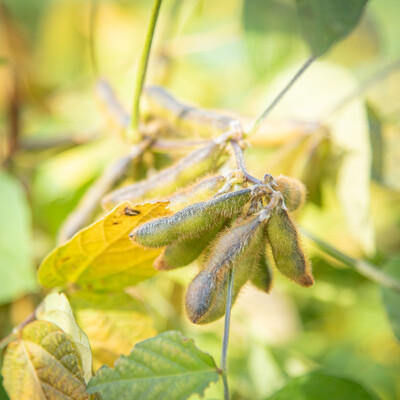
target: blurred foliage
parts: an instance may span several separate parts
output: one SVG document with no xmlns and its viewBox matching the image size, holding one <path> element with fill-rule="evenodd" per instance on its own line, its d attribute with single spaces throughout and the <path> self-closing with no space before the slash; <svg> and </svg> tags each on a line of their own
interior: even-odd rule
<svg viewBox="0 0 400 400">
<path fill-rule="evenodd" d="M 107 164 L 126 153 L 126 145 L 120 133 L 107 120 L 94 95 L 96 77 L 91 64 L 89 18 L 91 1 L 65 0 L 3 0 L 0 4 L 0 156 L 2 166 L 0 182 L 0 338 L 25 319 L 39 299 L 32 271 L 54 247 L 60 226 Z M 400 58 L 399 0 L 370 0 L 357 28 L 307 71 L 250 141 L 246 159 L 250 171 L 260 178 L 266 172 L 296 176 L 306 182 L 310 199 L 298 217 L 302 226 L 354 258 L 364 258 L 398 276 L 400 244 L 400 71 L 395 69 L 346 103 L 341 101 L 360 88 L 367 77 Z M 270 296 L 246 286 L 233 311 L 228 364 L 232 399 L 266 399 L 292 379 L 320 368 L 355 379 L 384 400 L 400 399 L 399 302 L 398 295 L 385 289 L 383 296 L 390 320 L 386 316 L 379 287 L 316 249 L 306 241 L 312 259 L 316 285 L 306 291 L 278 276 Z M 164 0 L 150 63 L 148 82 L 165 85 L 177 97 L 208 108 L 225 109 L 243 116 L 245 125 L 260 112 L 310 53 L 300 33 L 294 2 L 286 0 L 233 0 L 225 3 L 208 0 Z M 96 370 L 103 362 L 111 366 L 120 353 L 127 355 L 136 342 L 169 329 L 178 329 L 217 360 L 220 356 L 223 321 L 200 327 L 189 324 L 182 310 L 182 297 L 197 267 L 191 266 L 172 272 L 162 272 L 125 293 L 103 295 L 102 300 L 88 297 L 72 285 L 67 293 L 76 319 L 90 338 Z M 130 109 L 135 69 L 148 19 L 149 1 L 108 0 L 100 2 L 95 25 L 95 47 L 101 76 L 108 78 L 125 108 Z M 142 160 L 146 170 L 156 170 L 160 161 L 176 157 L 153 151 Z M 206 399 L 222 398 L 222 382 L 206 388 Z M 89 322 L 100 321 L 106 333 L 99 336 Z M 116 334 L 117 330 L 125 333 L 123 339 Z"/>
</svg>

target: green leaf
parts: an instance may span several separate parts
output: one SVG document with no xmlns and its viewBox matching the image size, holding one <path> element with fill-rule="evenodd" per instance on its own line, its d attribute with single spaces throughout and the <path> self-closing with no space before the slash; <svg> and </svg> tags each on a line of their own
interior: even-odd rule
<svg viewBox="0 0 400 400">
<path fill-rule="evenodd" d="M 377 397 L 367 390 L 360 384 L 347 378 L 339 377 L 318 371 L 302 376 L 298 377 L 289 382 L 285 387 L 267 399 L 270 400 L 311 400 L 332 399 L 349 400 L 377 400 Z"/>
<path fill-rule="evenodd" d="M 9 400 L 9 398 L 7 394 L 4 389 L 3 384 L 3 378 L 1 374 L 0 377 L 0 400 Z"/>
<path fill-rule="evenodd" d="M 268 73 L 268 77 L 277 72 L 302 50 L 302 44 L 298 34 L 299 29 L 296 11 L 292 4 L 286 1 L 272 0 L 245 0 L 243 3 L 242 20 L 248 52 L 254 68 L 259 75 L 263 75 Z"/>
<path fill-rule="evenodd" d="M 89 338 L 93 356 L 93 366 L 95 371 L 105 364 L 113 366 L 117 358 L 122 354 L 129 354 L 134 345 L 139 342 L 153 336 L 157 333 L 153 327 L 154 323 L 143 304 L 126 293 L 85 292 L 81 291 L 69 294 L 70 301 L 78 322 Z"/>
<path fill-rule="evenodd" d="M 326 52 L 333 44 L 347 36 L 357 24 L 361 16 L 367 0 L 296 0 L 298 14 L 303 35 L 308 43 L 314 56 L 319 56 Z"/>
<path fill-rule="evenodd" d="M 32 256 L 31 217 L 29 207 L 24 193 L 18 181 L 10 175 L 0 170 L 0 266 L 0 304 L 11 302 L 16 298 L 36 290 L 37 286 L 34 272 Z"/>
<path fill-rule="evenodd" d="M 393 331 L 398 340 L 400 341 L 400 294 L 388 288 L 382 287 L 383 302 Z M 388 261 L 384 268 L 385 271 L 396 279 L 400 279 L 400 255 L 395 257 Z"/>
<path fill-rule="evenodd" d="M 4 379 L 4 386 L 11 399 L 16 400 L 70 399 L 77 400 L 87 400 L 88 396 L 85 389 L 85 384 L 80 356 L 74 344 L 62 330 L 52 323 L 45 321 L 34 321 L 26 326 L 20 335 L 19 339 L 9 344 L 5 353 L 2 372 Z"/>
<path fill-rule="evenodd" d="M 81 358 L 85 381 L 88 382 L 92 375 L 92 355 L 88 337 L 81 329 L 76 322 L 72 312 L 72 310 L 67 298 L 64 294 L 50 293 L 43 301 L 36 311 L 36 319 L 50 322 L 56 325 L 64 331 L 73 341 L 78 351 Z"/>
<path fill-rule="evenodd" d="M 104 400 L 142 398 L 148 400 L 157 399 L 184 400 L 194 393 L 202 394 L 209 383 L 218 380 L 219 372 L 211 356 L 198 350 L 195 346 L 193 340 L 184 338 L 179 332 L 169 331 L 137 344 L 128 357 L 123 356 L 116 362 L 114 371 L 105 365 L 98 372 L 97 376 L 93 377 L 89 383 L 88 388 L 89 393 L 99 392 Z"/>
</svg>

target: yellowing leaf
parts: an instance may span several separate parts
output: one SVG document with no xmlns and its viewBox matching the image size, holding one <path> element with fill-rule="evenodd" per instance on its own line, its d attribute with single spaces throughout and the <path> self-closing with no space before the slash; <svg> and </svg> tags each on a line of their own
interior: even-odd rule
<svg viewBox="0 0 400 400">
<path fill-rule="evenodd" d="M 53 323 L 63 330 L 73 341 L 81 357 L 85 381 L 88 382 L 92 375 L 92 355 L 88 338 L 86 334 L 82 331 L 76 322 L 72 312 L 72 310 L 67 298 L 64 294 L 50 293 L 44 300 L 36 312 L 36 319 L 46 321 Z"/>
<path fill-rule="evenodd" d="M 147 315 L 145 307 L 137 300 L 125 293 L 110 293 L 80 292 L 75 294 L 70 294 L 70 300 L 79 324 L 88 335 L 93 353 L 94 370 L 105 364 L 112 367 L 117 358 L 122 354 L 128 355 L 136 343 L 153 336 L 157 334 L 153 326 L 153 319 Z"/>
<path fill-rule="evenodd" d="M 57 248 L 45 258 L 39 269 L 38 275 L 39 281 L 42 285 L 47 287 L 64 286 L 68 283 L 76 283 L 82 287 L 92 289 L 117 290 L 149 278 L 156 273 L 152 266 L 153 261 L 161 251 L 154 249 L 146 249 L 132 242 L 128 236 L 133 228 L 153 218 L 168 215 L 169 211 L 165 208 L 168 202 L 149 203 L 137 205 L 127 201 L 120 204 L 101 219 L 78 233 L 70 240 Z"/>
<path fill-rule="evenodd" d="M 45 321 L 35 321 L 26 326 L 23 330 L 19 339 L 13 342 L 7 347 L 4 359 L 2 371 L 4 379 L 3 385 L 12 400 L 30 400 L 59 399 L 88 400 L 80 356 L 74 344 L 62 330 L 52 323 Z"/>
</svg>

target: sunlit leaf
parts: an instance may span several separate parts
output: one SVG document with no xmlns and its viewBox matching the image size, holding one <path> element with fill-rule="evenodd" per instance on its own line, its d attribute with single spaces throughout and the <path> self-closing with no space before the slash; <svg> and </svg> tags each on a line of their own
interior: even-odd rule
<svg viewBox="0 0 400 400">
<path fill-rule="evenodd" d="M 357 24 L 368 0 L 296 0 L 297 9 L 303 34 L 311 49 L 313 55 L 318 56 L 324 53 L 336 42 L 347 36 Z"/>
<path fill-rule="evenodd" d="M 398 340 L 400 341 L 400 294 L 391 289 L 386 287 L 382 287 L 382 293 L 384 305 L 391 325 L 393 331 Z M 400 256 L 392 258 L 385 266 L 385 271 L 396 279 L 400 279 Z"/>
<path fill-rule="evenodd" d="M 358 383 L 347 378 L 339 377 L 322 372 L 315 372 L 302 376 L 298 377 L 292 380 L 282 389 L 267 399 L 270 400 L 311 400 L 332 399 L 349 400 L 377 400 L 377 397 Z"/>
<path fill-rule="evenodd" d="M 89 338 L 94 360 L 94 370 L 98 369 L 100 366 L 106 364 L 112 367 L 116 359 L 122 354 L 129 354 L 134 345 L 138 342 L 153 336 L 157 333 L 153 327 L 153 319 L 147 314 L 144 306 L 137 300 L 125 293 L 112 293 L 78 292 L 70 295 L 70 301 L 79 324 L 84 330 Z"/>
<path fill-rule="evenodd" d="M 36 319 L 50 322 L 56 325 L 73 340 L 82 361 L 82 369 L 83 367 L 85 381 L 88 382 L 92 375 L 92 356 L 88 338 L 86 334 L 80 328 L 76 322 L 72 312 L 72 310 L 67 298 L 64 294 L 52 293 L 47 296 L 36 311 Z"/>
<path fill-rule="evenodd" d="M 31 219 L 29 207 L 24 193 L 19 183 L 12 176 L 0 171 L 0 270 L 0 304 L 9 302 L 16 298 L 25 294 L 36 290 L 37 286 L 35 280 L 33 265 L 32 254 Z"/>
<path fill-rule="evenodd" d="M 2 371 L 4 379 L 4 386 L 9 396 L 14 400 L 24 400 L 63 399 L 83 400 L 89 398 L 86 393 L 85 384 L 80 356 L 74 344 L 62 330 L 55 325 L 46 321 L 36 321 L 27 325 L 23 330 L 18 340 L 11 343 L 6 350 Z"/>
<path fill-rule="evenodd" d="M 87 288 L 117 290 L 149 278 L 156 273 L 152 266 L 153 261 L 161 250 L 154 249 L 145 249 L 134 243 L 129 239 L 129 234 L 133 228 L 152 218 L 167 215 L 166 202 L 148 203 L 137 206 L 128 201 L 122 203 L 100 220 L 76 234 L 70 241 L 58 247 L 45 258 L 38 272 L 39 282 L 44 286 L 49 287 L 62 286 L 72 282 Z"/>
<path fill-rule="evenodd" d="M 114 371 L 106 366 L 99 370 L 97 376 L 93 377 L 89 383 L 88 388 L 89 393 L 99 392 L 104 400 L 141 398 L 149 400 L 162 398 L 170 400 L 184 400 L 194 393 L 202 394 L 208 384 L 219 379 L 219 372 L 212 357 L 196 348 L 193 340 L 184 338 L 179 332 L 169 331 L 140 343 L 136 345 L 131 354 L 127 357 L 123 356 L 116 362 Z"/>
</svg>

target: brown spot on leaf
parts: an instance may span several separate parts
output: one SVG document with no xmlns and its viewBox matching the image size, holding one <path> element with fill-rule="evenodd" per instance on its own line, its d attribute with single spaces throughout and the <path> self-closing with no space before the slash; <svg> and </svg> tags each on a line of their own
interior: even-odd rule
<svg viewBox="0 0 400 400">
<path fill-rule="evenodd" d="M 140 211 L 127 207 L 124 210 L 125 215 L 130 216 L 134 216 L 140 214 Z"/>
</svg>

